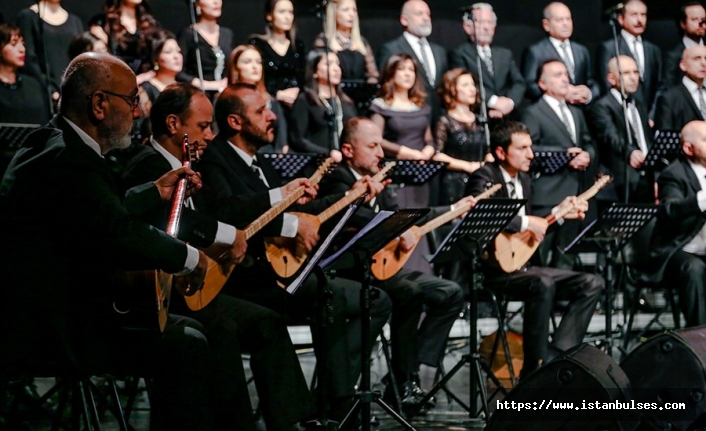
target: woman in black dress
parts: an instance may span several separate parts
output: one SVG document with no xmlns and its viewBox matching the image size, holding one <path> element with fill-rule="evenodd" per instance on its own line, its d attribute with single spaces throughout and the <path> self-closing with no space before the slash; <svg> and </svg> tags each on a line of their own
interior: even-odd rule
<svg viewBox="0 0 706 431">
<path fill-rule="evenodd" d="M 292 109 L 292 120 L 290 124 L 290 145 L 294 151 L 303 152 L 312 152 L 322 154 L 329 154 L 336 162 L 340 162 L 342 158 L 338 141 L 345 122 L 357 115 L 355 107 L 350 99 L 340 91 L 341 70 L 337 55 L 331 51 L 328 55 L 328 60 L 325 52 L 321 50 L 314 50 L 309 55 L 306 71 L 306 84 L 303 92 L 299 96 Z"/>
<path fill-rule="evenodd" d="M 290 150 L 287 141 L 287 123 L 284 116 L 281 104 L 268 93 L 265 87 L 262 61 L 262 57 L 259 51 L 254 45 L 238 45 L 230 54 L 227 68 L 228 84 L 238 83 L 240 82 L 255 85 L 268 101 L 270 108 L 276 116 L 275 125 L 275 140 L 273 144 L 264 145 L 258 151 L 262 153 L 286 153 Z"/>
<path fill-rule="evenodd" d="M 10 24 L 0 24 L 0 123 L 45 124 L 50 118 L 49 105 L 47 95 L 38 81 L 31 76 L 19 73 L 18 69 L 25 65 L 26 50 L 20 28 Z"/>
<path fill-rule="evenodd" d="M 434 160 L 448 163 L 446 170 L 441 174 L 439 204 L 444 205 L 452 204 L 464 196 L 468 176 L 481 167 L 483 163 L 493 161 L 487 145 L 483 125 L 478 123 L 474 111 L 479 105 L 479 93 L 475 85 L 476 80 L 468 70 L 456 68 L 445 73 L 442 80 L 442 84 L 438 90 L 439 97 L 446 111 L 440 118 L 436 126 L 435 137 L 437 151 Z"/>
<path fill-rule="evenodd" d="M 304 73 L 306 61 L 304 44 L 296 36 L 296 32 L 293 3 L 289 0 L 266 0 L 265 17 L 267 24 L 265 35 L 256 35 L 249 40 L 249 44 L 254 45 L 262 55 L 265 79 L 265 84 L 267 91 L 286 107 L 291 107 L 297 99 L 300 89 L 304 82 Z"/>
<path fill-rule="evenodd" d="M 203 89 L 207 91 L 220 91 L 227 85 L 226 68 L 227 55 L 233 48 L 233 33 L 231 29 L 219 25 L 217 21 L 221 16 L 223 0 L 198 0 L 192 3 L 197 20 L 195 27 L 196 31 L 204 81 Z M 194 27 L 191 26 L 182 30 L 179 36 L 179 43 L 184 56 L 184 71 L 179 77 L 180 81 L 190 82 L 197 87 L 202 87 L 199 79 L 196 47 L 198 46 L 194 41 Z"/>
<path fill-rule="evenodd" d="M 341 66 L 343 82 L 367 83 L 374 84 L 378 83 L 379 74 L 372 49 L 367 40 L 361 36 L 356 0 L 333 0 L 328 3 L 326 13 L 326 40 L 331 51 L 337 53 Z M 313 44 L 317 48 L 323 48 L 325 44 L 322 35 L 319 35 Z"/>
<path fill-rule="evenodd" d="M 150 70 L 151 63 L 149 55 L 148 40 L 152 33 L 160 28 L 159 23 L 153 18 L 151 6 L 147 0 L 106 0 L 104 7 L 104 13 L 95 16 L 89 22 L 90 31 L 108 45 L 110 52 L 124 60 L 138 76 L 138 84 L 152 77 L 153 73 Z"/>
</svg>

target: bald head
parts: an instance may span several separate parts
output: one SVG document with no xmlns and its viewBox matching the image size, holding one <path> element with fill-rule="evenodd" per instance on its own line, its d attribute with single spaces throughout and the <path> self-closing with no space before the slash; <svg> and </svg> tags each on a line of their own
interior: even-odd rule
<svg viewBox="0 0 706 431">
<path fill-rule="evenodd" d="M 427 3 L 422 0 L 408 0 L 403 5 L 400 17 L 400 24 L 411 34 L 420 38 L 428 37 L 432 31 L 431 12 Z"/>
<path fill-rule="evenodd" d="M 121 60 L 109 54 L 90 52 L 81 54 L 72 60 L 65 72 L 62 80 L 60 110 L 62 114 L 70 118 L 83 114 L 85 110 L 85 99 L 96 91 L 103 89 L 110 89 L 114 82 L 119 81 L 136 86 L 135 76 L 131 69 Z"/>
<path fill-rule="evenodd" d="M 613 89 L 620 90 L 621 86 L 620 77 L 621 73 L 622 75 L 624 87 L 627 94 L 632 94 L 636 92 L 638 88 L 640 80 L 639 71 L 638 67 L 634 59 L 628 56 L 621 55 L 618 62 L 618 57 L 614 57 L 609 60 L 608 65 L 607 80 Z M 619 72 L 618 63 L 619 63 L 620 68 L 620 75 Z"/>
<path fill-rule="evenodd" d="M 341 139 L 341 149 L 345 162 L 361 175 L 367 175 L 374 176 L 379 170 L 379 164 L 384 156 L 381 144 L 383 139 L 382 134 L 382 130 L 373 122 L 369 119 L 364 117 L 356 117 L 345 123 Z"/>
<path fill-rule="evenodd" d="M 703 80 L 706 76 L 706 46 L 696 45 L 683 50 L 682 60 L 680 62 L 680 69 L 685 73 L 686 77 L 700 85 L 702 84 Z"/>
<path fill-rule="evenodd" d="M 688 159 L 695 163 L 706 167 L 706 122 L 702 121 L 693 121 L 688 123 L 683 128 L 681 132 L 682 148 Z"/>
<path fill-rule="evenodd" d="M 542 22 L 543 29 L 552 37 L 561 41 L 563 41 L 570 38 L 573 32 L 573 25 L 571 13 L 568 7 L 564 4 L 560 2 L 552 2 L 546 6 L 543 13 L 544 15 Z"/>
</svg>

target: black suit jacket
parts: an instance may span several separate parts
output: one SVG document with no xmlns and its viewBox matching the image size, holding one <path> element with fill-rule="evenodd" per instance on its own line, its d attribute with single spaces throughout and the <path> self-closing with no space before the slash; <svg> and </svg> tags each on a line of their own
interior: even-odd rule
<svg viewBox="0 0 706 431">
<path fill-rule="evenodd" d="M 654 281 L 660 280 L 667 262 L 671 256 L 694 238 L 700 231 L 706 221 L 706 215 L 699 208 L 696 195 L 701 189 L 698 179 L 686 160 L 680 159 L 670 164 L 661 174 L 658 180 L 660 205 L 657 220 L 651 241 L 650 254 L 653 264 L 649 267 L 656 271 L 651 275 Z"/>
<path fill-rule="evenodd" d="M 328 155 L 333 148 L 332 144 L 333 140 L 332 129 L 330 125 L 330 120 L 327 107 L 311 103 L 306 93 L 302 92 L 297 99 L 292 107 L 291 114 L 291 120 L 289 126 L 289 144 L 292 150 L 299 152 L 304 152 Z M 351 104 L 343 102 L 341 104 L 342 121 L 344 125 L 350 119 L 357 115 L 356 108 Z M 339 137 L 343 130 L 338 130 Z"/>
<path fill-rule="evenodd" d="M 624 185 L 625 168 L 629 170 L 629 180 L 631 196 L 635 191 L 639 180 L 640 172 L 630 166 L 626 159 L 627 133 L 622 106 L 612 94 L 608 93 L 589 106 L 588 115 L 590 124 L 599 144 L 598 151 L 601 164 L 613 175 L 613 180 L 602 193 L 604 200 L 617 201 L 622 200 Z M 648 122 L 648 113 L 642 101 L 635 101 L 640 116 L 645 140 L 649 149 L 652 144 L 652 136 Z M 632 143 L 627 149 L 628 157 L 634 150 L 639 150 L 636 133 L 631 126 L 629 131 L 632 135 Z"/>
<path fill-rule="evenodd" d="M 520 106 L 524 96 L 526 87 L 524 79 L 519 69 L 516 64 L 511 51 L 506 48 L 491 45 L 491 52 L 494 74 L 491 76 L 485 64 L 481 61 L 484 84 L 486 95 L 488 99 L 494 95 L 508 97 L 513 100 L 516 108 Z M 464 68 L 472 72 L 478 76 L 477 60 L 478 56 L 475 45 L 470 42 L 465 42 L 449 52 L 449 62 L 450 68 L 455 68 L 459 67 Z"/>
<path fill-rule="evenodd" d="M 558 115 L 554 112 L 546 101 L 542 98 L 536 103 L 527 108 L 522 117 L 523 121 L 530 130 L 534 151 L 565 151 L 572 146 L 580 147 L 589 153 L 592 165 L 596 160 L 597 153 L 591 138 L 583 112 L 580 108 L 568 104 L 569 110 L 573 118 L 576 129 L 577 142 L 574 144 L 568 131 Z M 534 207 L 551 207 L 556 205 L 568 196 L 575 196 L 585 187 L 584 180 L 584 172 L 577 171 L 567 166 L 553 175 L 542 175 L 533 181 L 534 193 L 530 204 Z"/>
<path fill-rule="evenodd" d="M 664 53 L 663 62 L 663 71 L 664 69 L 662 84 L 663 91 L 667 91 L 671 87 L 678 85 L 681 81 L 684 75 L 679 66 L 683 53 L 686 48 L 682 40 L 676 46 Z"/>
<path fill-rule="evenodd" d="M 12 338 L 9 344 L 15 359 L 20 359 L 34 347 L 41 346 L 42 355 L 65 350 L 70 345 L 103 363 L 110 356 L 111 331 L 117 327 L 111 302 L 122 292 L 108 289 L 104 283 L 117 271 L 160 268 L 172 273 L 182 270 L 187 254 L 186 244 L 135 218 L 131 211 L 136 208 L 160 206 L 161 202 L 156 186 L 150 184 L 133 191 L 124 200 L 117 183 L 105 160 L 86 144 L 63 118 L 55 117 L 49 125 L 31 134 L 25 142 L 25 148 L 18 151 L 4 175 L 0 195 L 0 235 L 7 250 L 12 250 L 1 259 L 5 299 L 0 314 L 5 328 L 13 327 L 5 335 Z"/>
<path fill-rule="evenodd" d="M 123 156 L 129 158 L 121 175 L 125 187 L 129 188 L 141 184 L 154 181 L 172 169 L 168 161 L 149 144 L 133 146 L 127 150 Z M 202 214 L 199 210 L 207 205 L 204 199 L 203 193 L 196 193 L 191 196 L 195 210 L 184 207 L 178 234 L 179 238 L 200 247 L 207 247 L 214 243 L 218 227 L 216 219 Z M 269 209 L 269 196 L 261 193 L 249 195 L 238 195 L 221 204 L 224 209 L 232 211 L 225 217 L 230 225 L 246 225 L 254 220 L 260 215 Z M 143 219 L 163 230 L 166 226 L 171 204 L 166 201 L 162 208 L 144 215 Z"/>
<path fill-rule="evenodd" d="M 659 95 L 659 91 L 661 87 L 663 73 L 662 60 L 662 53 L 659 47 L 643 38 L 642 40 L 645 60 L 644 69 L 644 74 L 635 97 L 641 99 L 648 108 L 650 114 L 654 114 L 654 105 Z M 601 85 L 602 93 L 606 93 L 610 90 L 610 85 L 607 80 L 607 68 L 609 60 L 615 56 L 615 52 L 613 38 L 603 42 L 598 49 L 596 66 L 597 74 L 597 79 Z M 618 40 L 620 53 L 634 58 L 624 38 L 620 34 Z"/>
<path fill-rule="evenodd" d="M 423 80 L 427 94 L 427 103 L 432 107 L 432 129 L 441 115 L 441 104 L 439 99 L 436 94 L 436 90 L 442 81 L 443 74 L 449 69 L 447 61 L 447 53 L 444 47 L 429 41 L 436 67 L 435 83 L 430 83 L 426 77 L 421 62 L 408 42 L 402 34 L 401 36 L 386 43 L 381 47 L 378 56 L 378 67 L 382 74 L 384 64 L 393 54 L 400 53 L 406 53 L 416 59 L 416 68 Z"/>
<path fill-rule="evenodd" d="M 482 168 L 477 170 L 469 177 L 465 195 L 471 195 L 476 196 L 487 190 L 489 186 L 496 184 L 502 184 L 502 188 L 492 197 L 503 198 L 509 198 L 509 194 L 500 168 L 497 163 L 485 164 Z M 530 203 L 532 196 L 532 182 L 530 177 L 527 173 L 519 172 L 518 177 L 523 190 L 523 195 Z M 509 232 L 516 232 L 520 231 L 522 222 L 520 216 L 515 216 L 511 222 L 506 226 L 505 230 Z M 531 215 L 531 209 L 528 204 L 525 209 L 527 215 Z"/>
<path fill-rule="evenodd" d="M 527 48 L 523 56 L 522 67 L 523 74 L 527 88 L 527 97 L 534 101 L 538 99 L 542 96 L 542 92 L 537 83 L 537 70 L 540 65 L 546 61 L 552 59 L 562 60 L 561 55 L 555 48 L 548 37 L 532 45 Z M 586 85 L 591 91 L 594 101 L 600 96 L 600 86 L 593 78 L 593 74 L 590 55 L 588 50 L 585 46 L 570 40 L 570 45 L 574 61 L 574 79 L 570 82 L 574 85 Z"/>
<path fill-rule="evenodd" d="M 654 118 L 656 130 L 669 130 L 678 131 L 689 122 L 695 120 L 704 120 L 702 115 L 691 95 L 683 83 L 679 84 L 662 94 L 657 101 L 655 117 Z"/>
</svg>

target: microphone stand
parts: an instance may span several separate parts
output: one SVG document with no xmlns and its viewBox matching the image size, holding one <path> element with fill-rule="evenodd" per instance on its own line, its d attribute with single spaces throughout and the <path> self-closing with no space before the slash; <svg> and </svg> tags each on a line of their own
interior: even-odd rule
<svg viewBox="0 0 706 431">
<path fill-rule="evenodd" d="M 44 28 L 45 23 L 42 17 L 42 11 L 40 7 L 41 0 L 36 0 L 37 9 L 38 23 L 39 37 L 41 41 L 42 49 L 42 59 L 44 67 L 44 78 L 45 90 L 47 94 L 50 112 L 50 116 L 53 117 L 56 113 L 52 96 L 51 83 L 49 77 L 50 71 L 50 67 L 47 54 L 46 38 Z M 36 53 L 36 46 L 35 49 L 35 55 Z"/>
<path fill-rule="evenodd" d="M 205 91 L 204 89 L 204 85 L 203 70 L 201 56 L 198 39 L 197 29 L 196 24 L 197 24 L 195 11 L 196 5 L 195 6 L 196 0 L 191 0 L 189 5 L 190 13 L 190 18 L 192 26 L 193 34 L 193 40 L 195 48 L 196 54 L 197 66 L 197 70 L 200 86 L 201 91 Z"/>
<path fill-rule="evenodd" d="M 616 60 L 618 72 L 618 77 L 620 86 L 621 102 L 625 123 L 627 138 L 624 153 L 624 159 L 626 163 L 624 174 L 624 192 L 623 199 L 625 204 L 629 203 L 629 179 L 630 157 L 630 149 L 633 145 L 631 129 L 628 114 L 628 108 L 627 95 L 624 86 L 624 80 L 621 69 L 620 60 L 619 42 L 617 28 L 617 10 L 611 14 L 609 21 L 612 29 L 614 50 L 616 54 Z"/>
<path fill-rule="evenodd" d="M 326 7 L 330 0 L 323 0 L 316 4 L 315 8 L 316 16 L 320 22 L 322 31 L 322 37 L 324 44 L 325 59 L 327 67 L 327 79 L 331 100 L 329 105 L 327 114 L 329 118 L 329 130 L 332 138 L 331 145 L 332 150 L 340 151 L 340 132 L 338 122 L 337 114 L 339 110 L 337 99 L 338 94 L 334 92 L 334 87 L 331 82 L 330 76 L 330 67 L 329 56 L 330 50 L 328 38 L 326 34 Z"/>
<path fill-rule="evenodd" d="M 476 65 L 478 72 L 478 86 L 481 100 L 479 113 L 476 119 L 479 124 L 483 125 L 486 145 L 486 148 L 490 149 L 490 133 L 489 129 L 486 93 L 484 86 L 483 70 L 483 66 L 479 50 L 480 47 L 478 43 L 478 32 L 473 11 L 470 11 L 465 14 L 474 24 L 474 38 L 473 42 L 476 55 Z M 478 160 L 482 163 L 484 159 L 484 148 L 480 146 Z"/>
</svg>

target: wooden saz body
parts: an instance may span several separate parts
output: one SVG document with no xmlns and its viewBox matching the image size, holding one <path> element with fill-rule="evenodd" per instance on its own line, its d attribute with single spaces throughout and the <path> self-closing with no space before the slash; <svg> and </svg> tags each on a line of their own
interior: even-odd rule
<svg viewBox="0 0 706 431">
<path fill-rule="evenodd" d="M 308 258 L 308 254 L 304 252 L 296 250 L 296 242 L 294 238 L 274 237 L 276 238 L 267 238 L 265 242 L 266 250 L 266 256 L 276 274 L 282 278 L 290 278 L 297 274 Z M 316 226 L 317 231 L 323 223 L 361 197 L 366 193 L 367 189 L 363 187 L 355 190 L 349 191 L 347 195 L 339 200 L 317 216 L 303 213 L 293 213 L 299 217 L 306 218 Z M 395 162 L 390 162 L 385 165 L 372 179 L 377 182 L 381 182 L 389 172 L 395 165 Z"/>
<path fill-rule="evenodd" d="M 504 272 L 510 273 L 518 270 L 525 266 L 535 252 L 541 242 L 536 240 L 528 230 L 523 232 L 509 233 L 503 232 L 496 237 L 494 241 L 494 256 L 497 266 L 501 268 Z M 578 197 L 584 200 L 589 200 L 594 196 L 612 180 L 612 177 L 604 175 L 597 180 L 594 185 Z M 564 208 L 560 207 L 556 213 L 545 217 L 550 225 L 557 220 L 570 212 L 573 208 Z"/>
<path fill-rule="evenodd" d="M 373 276 L 378 280 L 387 280 L 401 270 L 416 248 L 421 238 L 428 233 L 462 215 L 470 209 L 470 205 L 459 205 L 458 207 L 439 216 L 420 227 L 416 226 L 412 226 L 409 230 L 414 234 L 415 240 L 414 246 L 409 251 L 402 251 L 399 247 L 400 238 L 391 241 L 373 256 L 373 263 L 371 269 Z M 475 198 L 481 200 L 493 195 L 503 186 L 496 184 Z"/>
<path fill-rule="evenodd" d="M 219 258 L 214 259 L 208 258 L 208 268 L 205 277 L 203 287 L 192 295 L 185 298 L 187 306 L 192 310 L 197 311 L 202 309 L 207 305 L 216 297 L 228 280 L 236 265 L 223 259 L 223 256 L 229 252 L 225 251 Z M 272 207 L 245 228 L 246 241 L 250 239 L 269 223 L 282 213 L 290 206 L 303 196 L 305 191 L 304 186 L 299 188 Z M 319 167 L 312 177 L 309 179 L 309 183 L 313 186 L 317 185 L 323 176 L 330 168 L 334 162 L 332 158 L 327 158 Z"/>
<path fill-rule="evenodd" d="M 164 332 L 168 319 L 168 312 L 174 278 L 174 276 L 161 270 L 146 270 L 142 271 L 128 271 L 116 277 L 110 282 L 125 290 L 126 295 L 119 295 L 123 298 L 114 301 L 113 308 L 118 313 L 121 327 L 131 330 L 152 331 Z M 180 180 L 175 189 L 168 221 L 166 231 L 171 237 L 176 237 L 188 186 L 188 179 L 185 177 Z M 190 168 L 192 160 L 197 160 L 196 144 L 188 144 L 188 137 L 184 135 L 182 143 L 182 165 Z"/>
</svg>

